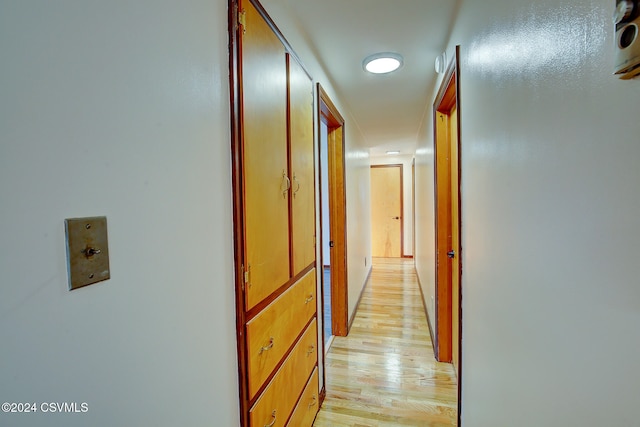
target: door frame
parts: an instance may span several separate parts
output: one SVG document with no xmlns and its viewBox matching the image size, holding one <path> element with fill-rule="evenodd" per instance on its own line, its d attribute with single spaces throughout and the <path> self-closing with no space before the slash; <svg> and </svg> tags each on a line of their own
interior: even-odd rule
<svg viewBox="0 0 640 427">
<path fill-rule="evenodd" d="M 455 54 L 445 74 L 434 103 L 433 112 L 435 202 L 435 248 L 436 252 L 435 267 L 436 284 L 435 297 L 436 332 L 434 336 L 434 351 L 438 361 L 447 362 L 452 361 L 453 316 L 457 316 L 458 322 L 458 426 L 461 421 L 462 345 L 462 274 L 463 256 L 462 231 L 461 174 L 462 153 L 461 145 L 460 71 L 460 46 L 456 46 Z M 458 158 L 457 164 L 452 164 L 450 157 L 451 136 L 447 130 L 452 126 L 437 126 L 441 115 L 449 115 L 455 106 L 457 113 L 456 122 Z M 459 267 L 458 271 L 454 271 L 447 255 L 452 246 L 451 238 L 453 227 L 457 227 L 459 236 L 458 257 Z M 459 291 L 457 313 L 453 313 L 452 302 L 452 274 L 458 274 Z M 458 199 L 458 222 L 452 221 L 451 202 L 454 197 Z M 451 190 L 451 175 L 457 171 L 458 178 L 457 190 Z"/>
<path fill-rule="evenodd" d="M 332 331 L 335 336 L 346 336 L 348 332 L 348 303 L 347 280 L 346 203 L 345 168 L 345 134 L 344 129 L 345 121 L 321 85 L 317 82 L 318 116 L 319 122 L 323 122 L 327 125 L 329 197 L 329 216 L 330 238 L 333 243 L 331 250 L 331 293 Z M 322 140 L 320 134 L 322 126 L 318 126 L 318 141 Z M 320 253 L 321 261 L 318 265 L 324 265 L 322 250 Z M 322 232 L 320 232 L 320 247 L 323 247 Z M 321 275 L 322 288 L 324 291 L 324 279 Z M 321 159 L 320 151 L 317 158 Z M 322 149 L 318 144 L 318 150 Z"/>
<path fill-rule="evenodd" d="M 383 164 L 371 165 L 369 169 L 380 168 L 398 168 L 400 173 L 400 186 L 399 190 L 400 208 L 400 253 L 399 258 L 405 258 L 404 243 L 404 164 L 400 163 L 395 164 Z"/>
</svg>

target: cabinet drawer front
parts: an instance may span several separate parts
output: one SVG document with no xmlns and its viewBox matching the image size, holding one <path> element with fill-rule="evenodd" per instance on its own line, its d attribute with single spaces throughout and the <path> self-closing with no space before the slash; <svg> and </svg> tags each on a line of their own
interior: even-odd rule
<svg viewBox="0 0 640 427">
<path fill-rule="evenodd" d="M 314 318 L 304 334 L 294 347 L 284 363 L 250 411 L 250 426 L 255 427 L 270 426 L 273 422 L 273 427 L 282 427 L 288 419 L 311 373 L 317 364 L 318 357 L 316 349 L 317 345 L 317 325 Z"/>
<path fill-rule="evenodd" d="M 304 327 L 316 312 L 316 277 L 315 268 L 285 292 L 247 324 L 247 337 L 249 392 L 252 399 L 302 331 Z"/>
<path fill-rule="evenodd" d="M 289 427 L 311 427 L 319 408 L 319 393 L 318 389 L 319 385 L 318 374 L 318 370 L 316 367 L 299 401 L 287 425 Z"/>
</svg>

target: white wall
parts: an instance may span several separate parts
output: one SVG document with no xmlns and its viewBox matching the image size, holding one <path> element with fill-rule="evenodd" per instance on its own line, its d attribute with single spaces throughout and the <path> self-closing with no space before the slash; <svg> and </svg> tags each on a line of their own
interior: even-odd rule
<svg viewBox="0 0 640 427">
<path fill-rule="evenodd" d="M 353 141 L 347 143 L 346 164 L 347 238 L 348 286 L 349 290 L 348 299 L 348 316 L 350 320 L 354 314 L 359 298 L 364 287 L 371 268 L 371 236 L 370 191 L 370 163 L 368 149 L 359 147 L 352 143 L 358 134 L 353 130 L 354 127 L 347 118 L 347 141 Z"/>
<path fill-rule="evenodd" d="M 402 191 L 403 199 L 403 256 L 413 256 L 413 208 L 412 191 L 413 187 L 412 164 L 414 157 L 411 155 L 393 155 L 384 157 L 376 156 L 371 157 L 371 165 L 377 165 L 402 164 L 403 187 Z"/>
<path fill-rule="evenodd" d="M 239 425 L 234 303 L 226 0 L 151 0 L 103 2 L 22 0 L 2 2 L 0 16 L 0 219 L 0 402 L 87 402 L 90 411 L 83 414 L 0 414 L 0 426 L 102 426 Z M 103 215 L 108 216 L 111 280 L 68 292 L 64 235 L 64 218 Z"/>
<path fill-rule="evenodd" d="M 433 145 L 432 117 L 429 113 L 423 122 L 418 135 L 418 146 L 415 157 L 416 179 L 416 202 L 415 213 L 416 217 L 415 248 L 414 260 L 418 277 L 427 309 L 427 315 L 434 334 L 437 326 L 435 314 L 435 215 L 434 202 L 435 198 L 434 187 L 435 183 L 434 176 L 434 162 L 435 164 Z"/>
<path fill-rule="evenodd" d="M 640 354 L 640 296 L 638 256 L 640 196 L 637 192 L 640 123 L 637 118 L 640 81 L 621 81 L 612 75 L 614 44 L 611 16 L 615 2 L 604 0 L 547 0 L 536 2 L 501 0 L 481 2 L 463 1 L 448 50 L 450 58 L 455 44 L 461 44 L 461 89 L 463 296 L 463 427 L 496 426 L 637 426 L 637 404 L 640 393 L 640 371 L 636 365 Z"/>
</svg>

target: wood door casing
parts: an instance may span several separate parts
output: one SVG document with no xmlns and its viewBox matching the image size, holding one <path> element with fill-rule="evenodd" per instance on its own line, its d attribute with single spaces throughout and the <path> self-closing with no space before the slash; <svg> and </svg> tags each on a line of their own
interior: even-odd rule
<svg viewBox="0 0 640 427">
<path fill-rule="evenodd" d="M 458 164 L 459 164 L 458 153 L 457 107 L 454 105 L 449 113 L 450 158 L 451 186 L 451 221 L 452 225 L 451 232 L 451 247 L 455 254 L 451 261 L 452 327 L 451 341 L 452 343 L 452 362 L 458 378 L 459 358 L 459 332 L 460 286 L 460 277 L 459 273 L 460 265 L 459 259 L 460 251 L 460 230 L 457 224 L 459 224 L 459 204 L 458 191 L 459 187 Z"/>
<path fill-rule="evenodd" d="M 412 256 L 415 260 L 416 254 L 416 210 L 415 205 L 416 207 L 416 174 L 415 157 L 412 161 L 412 182 L 411 180 L 412 186 L 412 200 L 411 204 L 412 208 L 411 210 L 412 214 Z"/>
<path fill-rule="evenodd" d="M 293 269 L 292 276 L 295 276 L 315 261 L 315 175 L 314 152 L 313 119 L 313 86 L 311 80 L 305 71 L 291 55 L 287 55 L 289 88 L 290 156 L 292 216 L 292 241 Z"/>
<path fill-rule="evenodd" d="M 241 38 L 242 58 L 242 102 L 244 199 L 246 268 L 249 280 L 246 286 L 246 310 L 250 309 L 290 279 L 289 250 L 289 192 L 285 190 L 290 186 L 287 159 L 287 143 L 286 80 L 280 77 L 286 76 L 286 62 L 284 46 L 252 4 L 248 1 L 243 4 L 246 15 L 246 28 Z"/>
<path fill-rule="evenodd" d="M 372 227 L 371 231 L 372 241 L 372 257 L 390 257 L 397 258 L 402 257 L 403 252 L 402 248 L 403 240 L 402 234 L 403 218 L 403 202 L 402 194 L 403 176 L 402 165 L 373 165 L 370 170 L 371 178 L 371 207 Z"/>
</svg>

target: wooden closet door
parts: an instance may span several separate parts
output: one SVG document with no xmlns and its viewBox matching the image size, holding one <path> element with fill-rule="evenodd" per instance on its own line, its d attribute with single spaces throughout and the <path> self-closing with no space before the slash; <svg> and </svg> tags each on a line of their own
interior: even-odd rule
<svg viewBox="0 0 640 427">
<path fill-rule="evenodd" d="M 371 244 L 373 257 L 402 257 L 402 217 L 403 213 L 402 188 L 402 165 L 375 165 L 370 168 L 371 184 Z"/>
<path fill-rule="evenodd" d="M 292 210 L 293 274 L 296 275 L 313 263 L 315 259 L 315 202 L 314 159 L 313 114 L 313 86 L 312 81 L 305 71 L 292 56 L 287 55 L 289 76 L 290 149 L 292 180 Z"/>
<path fill-rule="evenodd" d="M 246 309 L 249 310 L 289 280 L 289 188 L 291 184 L 288 170 L 287 153 L 287 113 L 286 109 L 287 85 L 286 81 L 287 71 L 285 49 L 281 42 L 255 8 L 249 1 L 243 1 L 241 7 L 246 11 L 246 22 L 241 39 L 242 61 L 242 90 L 243 160 L 245 235 L 245 269 L 248 273 L 246 287 Z"/>
</svg>

